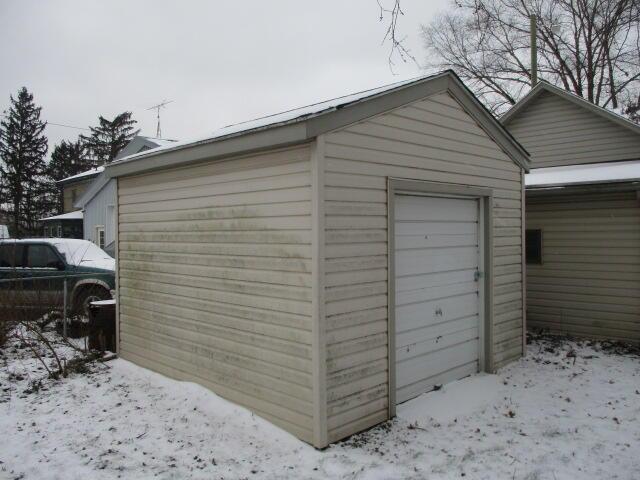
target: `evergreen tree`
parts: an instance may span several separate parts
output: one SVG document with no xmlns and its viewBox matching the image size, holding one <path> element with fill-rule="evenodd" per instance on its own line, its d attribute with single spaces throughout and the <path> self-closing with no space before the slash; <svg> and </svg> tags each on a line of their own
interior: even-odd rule
<svg viewBox="0 0 640 480">
<path fill-rule="evenodd" d="M 94 163 L 88 156 L 83 142 L 79 139 L 75 142 L 63 140 L 59 144 L 54 147 L 47 169 L 47 174 L 50 180 L 50 186 L 51 194 L 58 211 L 62 213 L 63 207 L 63 198 L 59 187 L 56 182 L 63 179 L 83 172 L 95 167 Z"/>
<path fill-rule="evenodd" d="M 99 125 L 96 127 L 90 127 L 91 136 L 80 135 L 85 146 L 90 152 L 97 163 L 101 165 L 112 162 L 116 156 L 140 130 L 134 130 L 134 126 L 137 122 L 133 120 L 131 112 L 123 112 L 110 121 L 101 116 L 99 118 Z"/>
<path fill-rule="evenodd" d="M 16 236 L 35 234 L 39 229 L 38 219 L 50 212 L 51 207 L 47 193 L 46 167 L 47 139 L 44 134 L 46 122 L 40 120 L 41 108 L 35 105 L 32 94 L 24 87 L 18 93 L 17 99 L 10 95 L 10 108 L 4 112 L 4 117 L 0 124 L 0 183 L 6 203 L 6 213 L 11 222 L 12 234 Z"/>
</svg>

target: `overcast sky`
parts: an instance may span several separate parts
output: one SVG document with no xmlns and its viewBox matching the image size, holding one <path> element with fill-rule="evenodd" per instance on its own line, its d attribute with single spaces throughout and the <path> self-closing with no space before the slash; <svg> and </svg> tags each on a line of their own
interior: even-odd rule
<svg viewBox="0 0 640 480">
<path fill-rule="evenodd" d="M 417 65 L 398 61 L 393 75 L 387 62 L 389 44 L 381 45 L 387 23 L 379 22 L 379 8 L 375 0 L 269 0 L 170 0 L 0 0 L 0 110 L 7 109 L 10 95 L 25 85 L 35 96 L 36 102 L 43 107 L 42 118 L 52 122 L 84 127 L 96 124 L 99 114 L 109 117 L 126 110 L 132 111 L 144 135 L 155 135 L 155 113 L 145 109 L 165 99 L 174 101 L 162 111 L 162 137 L 181 139 L 203 135 L 225 125 L 423 74 Z M 424 60 L 418 27 L 448 6 L 448 0 L 405 0 L 400 27 L 417 59 Z M 50 147 L 64 138 L 75 139 L 81 131 L 49 125 L 46 130 Z"/>
</svg>

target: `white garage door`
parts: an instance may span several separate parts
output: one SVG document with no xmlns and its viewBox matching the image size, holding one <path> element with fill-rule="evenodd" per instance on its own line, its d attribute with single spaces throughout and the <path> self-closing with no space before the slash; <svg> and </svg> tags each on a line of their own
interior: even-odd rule
<svg viewBox="0 0 640 480">
<path fill-rule="evenodd" d="M 401 403 L 444 383 L 458 379 L 478 371 L 480 351 L 479 230 L 479 200 L 408 195 L 397 195 L 395 201 L 395 285 L 396 403 Z"/>
</svg>

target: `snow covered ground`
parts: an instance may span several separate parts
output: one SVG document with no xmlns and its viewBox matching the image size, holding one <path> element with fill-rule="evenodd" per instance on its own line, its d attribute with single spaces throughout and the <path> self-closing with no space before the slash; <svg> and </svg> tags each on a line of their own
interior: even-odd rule
<svg viewBox="0 0 640 480">
<path fill-rule="evenodd" d="M 493 375 L 480 375 L 462 380 L 398 407 L 398 418 L 319 452 L 242 408 L 225 401 L 198 385 L 173 381 L 121 360 L 95 365 L 90 374 L 77 374 L 59 381 L 46 381 L 38 392 L 27 393 L 32 380 L 43 375 L 27 351 L 11 346 L 0 352 L 0 479 L 152 478 L 169 479 L 255 478 L 446 479 L 638 479 L 640 470 L 640 357 L 631 353 L 615 351 L 600 344 L 539 339 L 530 344 L 527 357 Z"/>
</svg>

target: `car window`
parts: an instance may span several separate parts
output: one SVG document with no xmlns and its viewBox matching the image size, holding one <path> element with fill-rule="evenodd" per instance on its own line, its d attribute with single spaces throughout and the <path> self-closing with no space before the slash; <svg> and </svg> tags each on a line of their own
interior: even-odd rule
<svg viewBox="0 0 640 480">
<path fill-rule="evenodd" d="M 47 245 L 33 244 L 27 246 L 27 268 L 56 268 L 60 260 L 51 247 Z"/>
<path fill-rule="evenodd" d="M 23 245 L 12 243 L 14 244 L 0 244 L 0 268 L 18 268 L 23 267 L 23 257 L 24 247 Z"/>
</svg>

